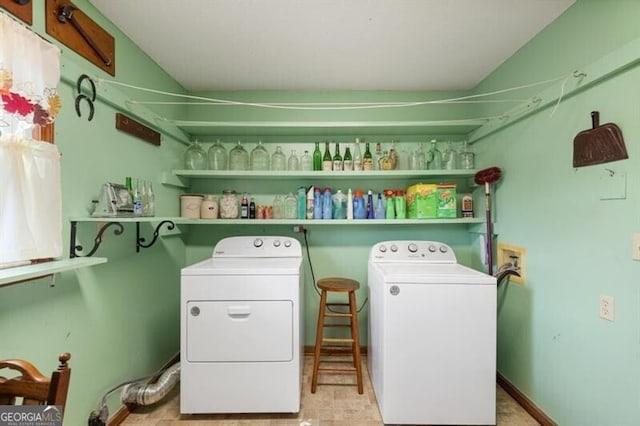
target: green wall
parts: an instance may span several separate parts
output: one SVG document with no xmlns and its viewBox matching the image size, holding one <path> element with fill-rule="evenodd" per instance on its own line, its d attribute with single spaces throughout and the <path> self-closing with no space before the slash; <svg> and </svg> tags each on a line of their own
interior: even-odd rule
<svg viewBox="0 0 640 426">
<path fill-rule="evenodd" d="M 631 261 L 630 234 L 640 231 L 640 175 L 640 74 L 637 66 L 565 99 L 551 118 L 549 107 L 475 143 L 479 166 L 500 165 L 505 174 L 496 191 L 496 231 L 501 242 L 525 246 L 528 251 L 528 278 L 525 286 L 511 285 L 500 293 L 498 370 L 561 425 L 628 425 L 640 423 L 640 262 Z M 101 393 L 115 383 L 153 372 L 179 350 L 179 269 L 185 265 L 210 256 L 213 244 L 226 235 L 280 234 L 302 239 L 288 227 L 182 227 L 180 235 L 162 238 L 151 248 L 135 254 L 135 226 L 128 224 L 123 235 L 108 234 L 97 255 L 110 258 L 106 264 L 0 289 L 0 358 L 14 357 L 30 359 L 44 370 L 54 369 L 57 353 L 71 351 L 73 371 L 66 424 L 83 424 Z M 73 110 L 73 90 L 63 82 L 60 86 L 64 107 L 56 125 L 56 142 L 63 153 L 63 217 L 82 217 L 104 181 L 122 181 L 126 175 L 153 180 L 159 216 L 177 215 L 179 188 L 160 184 L 161 172 L 179 167 L 184 149 L 179 131 L 167 127 L 160 149 L 120 133 L 114 127 L 114 107 L 99 101 L 93 122 L 77 118 Z M 598 60 L 620 46 L 638 39 L 639 1 L 579 1 L 477 87 L 477 93 L 559 76 Z M 366 262 L 370 245 L 386 239 L 432 239 L 451 243 L 462 263 L 480 266 L 477 250 L 477 234 L 483 227 L 446 226 L 368 227 L 309 227 L 308 239 L 316 277 L 343 273 L 366 283 Z M 352 113 L 257 113 L 239 106 L 216 111 L 213 119 L 262 120 L 413 120 L 480 117 L 502 112 L 504 108 L 455 106 Z M 630 160 L 574 170 L 571 165 L 571 142 L 576 132 L 590 126 L 589 111 L 600 109 L 603 122 L 616 121 L 625 133 Z M 185 91 L 84 0 L 75 3 L 116 36 L 118 81 L 175 92 Z M 326 92 L 236 92 L 214 94 L 246 100 L 376 101 L 448 96 L 462 93 Z M 598 192 L 607 167 L 626 176 L 626 200 L 600 200 Z M 311 286 L 309 266 L 305 258 L 306 345 L 312 343 L 318 299 Z M 108 77 L 63 46 L 63 76 L 74 81 L 80 72 Z M 616 318 L 613 323 L 598 319 L 598 295 L 605 294 L 615 296 Z M 175 107 L 157 111 L 161 115 L 184 119 L 211 119 L 204 110 Z M 98 89 L 109 100 L 115 92 L 137 99 L 149 99 L 153 96 L 104 85 Z M 95 236 L 95 224 L 80 224 L 77 238 L 87 248 Z M 268 141 L 309 144 L 315 137 L 290 134 Z M 44 34 L 43 3 L 35 2 L 35 30 Z M 257 135 L 224 136 L 225 143 L 241 138 L 251 150 Z M 434 135 L 417 134 L 397 137 L 402 142 L 420 142 Z M 388 142 L 391 135 L 362 135 L 373 141 Z M 209 193 L 208 183 L 196 182 L 192 189 Z M 366 307 L 361 317 L 361 332 L 366 336 Z M 118 406 L 117 393 L 109 400 L 112 413 Z M 198 137 L 210 142 L 216 135 L 202 134 Z M 364 285 L 357 297 L 362 302 L 367 292 Z M 144 235 L 150 235 L 152 228 L 143 224 Z M 148 111 L 138 108 L 134 111 L 148 117 Z M 272 191 L 285 191 L 282 182 Z M 65 241 L 70 226 L 65 222 Z"/>
<path fill-rule="evenodd" d="M 631 235 L 640 232 L 640 72 L 637 60 L 640 56 L 640 1 L 584 1 L 580 0 L 476 88 L 480 92 L 531 82 L 566 74 L 576 69 L 595 70 L 590 65 L 626 46 L 636 46 L 634 58 L 636 65 L 599 83 L 565 98 L 552 116 L 552 107 L 546 108 L 474 144 L 479 157 L 503 168 L 504 176 L 496 191 L 497 221 L 495 227 L 499 242 L 523 246 L 527 249 L 527 280 L 525 286 L 511 285 L 500 293 L 498 325 L 498 370 L 560 425 L 640 425 L 640 262 L 631 260 Z M 629 156 L 627 160 L 576 169 L 572 167 L 572 140 L 579 131 L 590 127 L 590 113 L 599 109 L 602 123 L 615 122 L 622 128 Z M 615 297 L 615 322 L 599 319 L 598 306 L 600 294 Z M 618 188 L 606 169 L 613 170 L 617 176 L 626 175 L 626 199 L 601 200 L 601 194 L 613 194 Z"/>
</svg>

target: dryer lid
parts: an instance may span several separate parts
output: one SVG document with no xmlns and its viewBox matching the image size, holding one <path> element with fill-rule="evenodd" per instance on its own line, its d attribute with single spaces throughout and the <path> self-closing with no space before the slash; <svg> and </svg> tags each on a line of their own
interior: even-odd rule
<svg viewBox="0 0 640 426">
<path fill-rule="evenodd" d="M 302 258 L 217 258 L 214 257 L 181 269 L 181 276 L 225 275 L 299 275 L 302 262 Z"/>
<path fill-rule="evenodd" d="M 487 274 L 459 264 L 435 263 L 428 263 L 419 264 L 407 262 L 408 263 L 390 263 L 374 264 L 375 269 L 386 283 L 409 284 L 473 284 L 496 285 L 496 278 Z"/>
</svg>

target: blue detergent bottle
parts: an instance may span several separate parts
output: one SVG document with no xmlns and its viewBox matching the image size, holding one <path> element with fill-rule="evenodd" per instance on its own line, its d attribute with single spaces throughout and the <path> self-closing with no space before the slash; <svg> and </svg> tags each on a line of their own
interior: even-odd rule
<svg viewBox="0 0 640 426">
<path fill-rule="evenodd" d="M 322 200 L 322 195 L 320 190 L 317 186 L 314 190 L 314 194 L 313 215 L 313 219 L 322 219 L 322 210 L 323 205 Z"/>
<path fill-rule="evenodd" d="M 366 209 L 367 215 L 367 219 L 373 219 L 375 218 L 375 214 L 374 210 L 375 210 L 373 201 L 372 190 L 368 190 L 367 199 L 367 205 Z"/>
<path fill-rule="evenodd" d="M 380 193 L 378 193 L 376 205 L 375 209 L 374 214 L 375 219 L 385 219 L 385 215 L 386 213 L 384 204 Z"/>
<path fill-rule="evenodd" d="M 322 202 L 322 218 L 326 220 L 328 219 L 332 219 L 332 211 L 333 203 L 331 189 L 330 187 L 326 187 L 324 191 Z"/>
</svg>

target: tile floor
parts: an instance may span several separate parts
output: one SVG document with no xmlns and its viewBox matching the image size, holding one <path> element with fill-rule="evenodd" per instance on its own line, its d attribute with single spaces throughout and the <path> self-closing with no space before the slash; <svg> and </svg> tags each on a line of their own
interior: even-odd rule
<svg viewBox="0 0 640 426">
<path fill-rule="evenodd" d="M 227 414 L 181 415 L 179 411 L 179 391 L 178 386 L 160 403 L 150 407 L 140 407 L 126 418 L 122 425 L 170 426 L 213 425 L 235 426 L 246 425 L 262 426 L 281 425 L 314 426 L 377 426 L 382 425 L 371 383 L 366 368 L 366 357 L 363 358 L 364 395 L 359 395 L 354 385 L 355 379 L 353 375 L 334 375 L 322 374 L 319 379 L 319 385 L 316 393 L 311 395 L 310 388 L 313 356 L 305 356 L 301 412 L 294 414 Z M 507 426 L 539 425 L 516 401 L 514 401 L 503 389 L 497 386 L 497 424 Z"/>
</svg>

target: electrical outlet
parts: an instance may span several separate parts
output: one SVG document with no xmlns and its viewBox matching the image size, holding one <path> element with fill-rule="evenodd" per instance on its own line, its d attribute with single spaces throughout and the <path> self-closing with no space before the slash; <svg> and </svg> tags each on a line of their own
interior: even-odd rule
<svg viewBox="0 0 640 426">
<path fill-rule="evenodd" d="M 640 260 L 640 233 L 637 233 L 633 235 L 632 242 L 632 259 L 636 260 Z"/>
<path fill-rule="evenodd" d="M 603 295 L 599 295 L 599 314 L 600 318 L 605 319 L 610 321 L 614 321 L 614 300 L 613 296 Z"/>
<path fill-rule="evenodd" d="M 293 227 L 292 231 L 295 233 L 302 233 L 304 230 L 304 226 L 302 225 L 293 225 Z"/>
<path fill-rule="evenodd" d="M 523 247 L 499 243 L 498 242 L 497 253 L 497 264 L 500 269 L 509 267 L 515 269 L 520 275 L 520 277 L 516 276 L 510 276 L 508 281 L 515 283 L 524 285 L 526 278 L 526 249 Z"/>
</svg>

